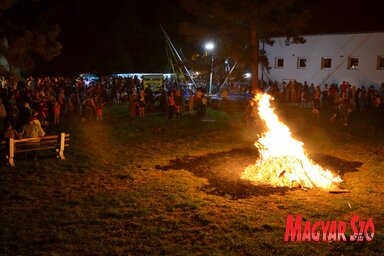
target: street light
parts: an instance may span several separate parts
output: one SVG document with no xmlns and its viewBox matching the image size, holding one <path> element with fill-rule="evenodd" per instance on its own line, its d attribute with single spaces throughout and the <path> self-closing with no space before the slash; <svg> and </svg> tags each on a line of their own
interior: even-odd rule
<svg viewBox="0 0 384 256">
<path fill-rule="evenodd" d="M 206 50 L 211 52 L 211 66 L 210 75 L 209 88 L 209 92 L 208 90 L 209 95 L 212 95 L 212 87 L 213 71 L 213 63 L 214 59 L 213 50 L 215 46 L 212 42 L 209 42 L 205 44 L 205 48 Z"/>
</svg>

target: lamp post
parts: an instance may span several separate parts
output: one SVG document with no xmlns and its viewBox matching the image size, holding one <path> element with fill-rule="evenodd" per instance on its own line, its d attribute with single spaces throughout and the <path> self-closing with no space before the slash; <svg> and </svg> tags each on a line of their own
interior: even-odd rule
<svg viewBox="0 0 384 256">
<path fill-rule="evenodd" d="M 215 46 L 212 42 L 209 42 L 205 44 L 205 48 L 206 50 L 211 52 L 211 61 L 210 76 L 209 87 L 208 94 L 211 95 L 212 95 L 212 88 L 213 72 L 213 63 L 214 59 L 213 50 Z"/>
</svg>

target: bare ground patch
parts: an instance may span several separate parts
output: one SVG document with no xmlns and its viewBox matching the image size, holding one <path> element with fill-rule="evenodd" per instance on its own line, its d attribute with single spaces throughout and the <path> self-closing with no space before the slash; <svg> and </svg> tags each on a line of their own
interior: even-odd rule
<svg viewBox="0 0 384 256">
<path fill-rule="evenodd" d="M 157 165 L 155 168 L 162 171 L 183 169 L 189 171 L 199 177 L 206 178 L 210 183 L 202 188 L 209 194 L 224 196 L 228 196 L 232 199 L 241 199 L 253 196 L 267 196 L 271 194 L 277 194 L 284 195 L 287 191 L 296 189 L 282 188 L 262 185 L 258 185 L 240 178 L 243 171 L 246 167 L 255 163 L 258 157 L 258 152 L 256 148 L 248 147 L 244 148 L 236 148 L 226 152 L 210 153 L 204 156 L 189 156 L 189 155 L 171 160 L 168 165 Z M 313 155 L 313 160 L 324 167 L 333 170 L 337 170 L 338 175 L 343 175 L 348 172 L 357 172 L 362 163 L 357 161 L 349 161 L 332 156 L 318 153 Z"/>
</svg>

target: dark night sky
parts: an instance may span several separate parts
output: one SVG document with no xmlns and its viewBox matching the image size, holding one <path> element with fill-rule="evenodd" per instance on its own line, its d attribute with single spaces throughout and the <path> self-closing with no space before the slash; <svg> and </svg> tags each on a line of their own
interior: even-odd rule
<svg viewBox="0 0 384 256">
<path fill-rule="evenodd" d="M 62 29 L 60 39 L 64 48 L 61 56 L 48 63 L 40 62 L 34 72 L 38 74 L 60 74 L 67 75 L 85 72 L 97 71 L 104 73 L 144 71 L 151 72 L 162 72 L 166 63 L 165 40 L 160 28 L 160 24 L 164 26 L 171 37 L 178 46 L 182 47 L 182 39 L 178 33 L 177 26 L 182 19 L 183 12 L 180 8 L 177 0 L 152 1 L 144 0 L 111 0 L 107 1 L 97 0 L 43 0 L 37 1 L 19 0 L 19 4 L 14 9 L 14 17 L 27 23 L 33 21 L 35 13 L 43 13 L 47 20 L 53 23 L 59 23 Z M 378 0 L 353 1 L 335 0 L 302 0 L 311 9 L 312 17 L 305 31 L 306 34 L 321 33 L 332 33 L 384 31 L 384 24 Z"/>
<path fill-rule="evenodd" d="M 367 32 L 384 31 L 384 20 L 383 12 L 381 6 L 383 1 L 377 0 L 366 0 L 362 1 L 352 0 L 347 1 L 343 0 L 307 0 L 306 3 L 310 6 L 312 14 L 312 18 L 309 23 L 307 29 L 308 33 L 327 33 L 360 32 Z"/>
</svg>

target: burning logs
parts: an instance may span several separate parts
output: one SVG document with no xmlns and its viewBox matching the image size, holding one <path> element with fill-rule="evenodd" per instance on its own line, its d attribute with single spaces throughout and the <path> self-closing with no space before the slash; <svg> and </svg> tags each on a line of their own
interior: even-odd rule
<svg viewBox="0 0 384 256">
<path fill-rule="evenodd" d="M 293 138 L 289 129 L 284 123 L 279 120 L 278 116 L 270 104 L 270 100 L 274 100 L 269 94 L 257 94 L 254 99 L 257 103 L 257 108 L 259 116 L 265 123 L 267 131 L 261 135 L 255 145 L 258 149 L 261 157 L 254 166 L 247 167 L 240 178 L 263 184 L 269 184 L 275 186 L 279 186 L 308 188 L 317 187 L 329 190 L 334 184 L 342 181 L 340 177 L 334 175 L 329 171 L 315 164 L 307 156 L 304 150 L 304 143 Z"/>
<path fill-rule="evenodd" d="M 256 183 L 264 184 L 273 184 L 278 187 L 290 187 L 312 188 L 313 186 L 304 169 L 301 161 L 299 158 L 290 156 L 285 156 L 281 157 L 271 157 L 264 161 L 259 161 L 256 165 L 248 166 L 244 171 L 241 178 L 249 180 Z"/>
</svg>

